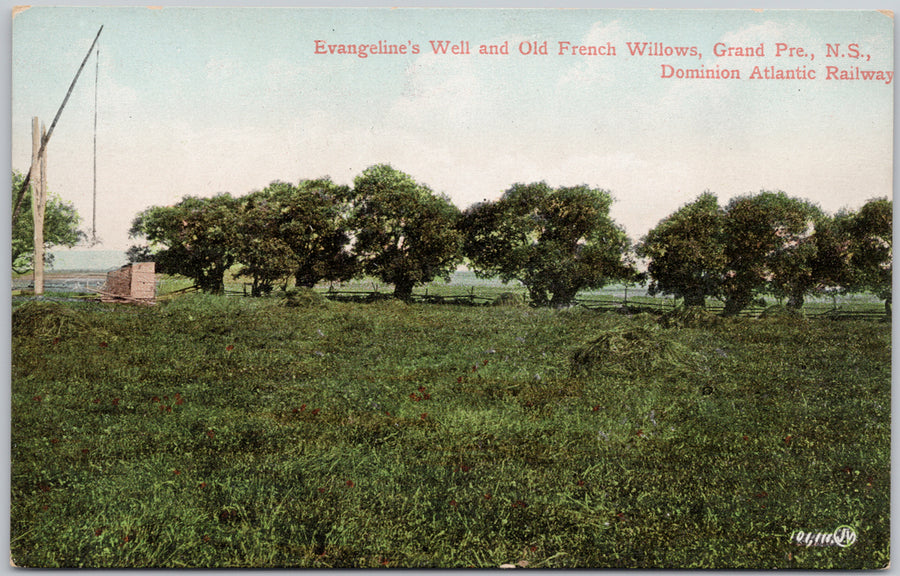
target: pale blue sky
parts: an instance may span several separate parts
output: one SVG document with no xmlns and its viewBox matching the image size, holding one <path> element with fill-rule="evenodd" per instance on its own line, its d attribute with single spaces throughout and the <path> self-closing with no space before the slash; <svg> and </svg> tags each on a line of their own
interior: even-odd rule
<svg viewBox="0 0 900 576">
<path fill-rule="evenodd" d="M 124 249 L 131 243 L 126 233 L 134 214 L 150 205 L 171 204 L 187 194 L 206 196 L 225 190 L 239 196 L 277 179 L 290 181 L 327 175 L 346 184 L 369 165 L 386 161 L 448 196 L 461 208 L 485 198 L 496 198 L 514 182 L 544 180 L 553 185 L 587 184 L 611 190 L 616 200 L 611 213 L 635 241 L 665 216 L 709 188 L 724 202 L 734 195 L 774 188 L 818 202 L 826 211 L 857 207 L 871 197 L 892 195 L 893 84 L 855 81 L 691 81 L 659 78 L 662 62 L 682 67 L 739 67 L 746 78 L 755 65 L 814 69 L 824 78 L 826 65 L 893 71 L 893 19 L 873 11 L 732 11 L 498 10 L 230 8 L 58 8 L 27 9 L 14 18 L 12 73 L 12 167 L 26 172 L 30 161 L 30 118 L 36 115 L 49 124 L 100 25 L 105 26 L 100 39 L 98 158 L 98 233 L 107 249 Z M 92 57 L 55 132 L 49 148 L 50 189 L 75 204 L 90 226 L 94 61 Z M 313 54 L 315 39 L 333 42 L 419 43 L 419 55 L 357 57 Z M 429 40 L 467 40 L 474 51 L 480 43 L 510 43 L 510 56 L 439 56 L 432 53 Z M 698 46 L 703 58 L 630 57 L 626 41 Z M 616 45 L 617 57 L 556 56 L 559 41 Z M 715 58 L 712 47 L 718 42 L 767 48 L 766 59 Z M 872 58 L 865 62 L 825 58 L 826 43 L 855 43 Z M 816 59 L 774 58 L 775 42 L 804 46 Z M 548 41 L 549 57 L 518 55 L 520 41 Z"/>
</svg>

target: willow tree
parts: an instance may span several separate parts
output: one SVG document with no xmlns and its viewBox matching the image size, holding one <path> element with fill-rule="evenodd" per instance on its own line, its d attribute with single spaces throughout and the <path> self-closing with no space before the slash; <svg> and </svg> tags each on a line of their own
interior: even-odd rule
<svg viewBox="0 0 900 576">
<path fill-rule="evenodd" d="M 208 198 L 186 196 L 174 206 L 155 206 L 145 209 L 134 218 L 128 235 L 133 238 L 145 238 L 146 246 L 134 246 L 128 251 L 132 254 L 150 255 L 156 264 L 157 272 L 182 275 L 194 280 L 196 286 L 205 292 L 220 293 L 224 291 L 224 277 L 227 270 L 236 261 L 232 246 L 234 221 L 237 209 L 237 201 L 227 193 Z"/>
<path fill-rule="evenodd" d="M 723 280 L 723 292 L 726 297 L 724 315 L 735 315 L 749 305 L 757 294 L 775 291 L 788 297 L 788 305 L 795 308 L 802 307 L 803 296 L 814 284 L 813 265 L 816 254 L 815 231 L 817 222 L 823 218 L 823 212 L 813 203 L 792 197 L 781 191 L 763 191 L 757 194 L 734 197 L 727 206 L 723 230 L 726 263 Z"/>
<path fill-rule="evenodd" d="M 348 227 L 354 237 L 353 252 L 364 273 L 394 285 L 394 296 L 403 299 L 410 299 L 414 287 L 440 277 L 447 279 L 461 261 L 459 233 L 455 226 L 460 212 L 445 195 L 436 194 L 426 185 L 416 182 L 413 177 L 386 164 L 370 166 L 354 180 L 351 215 L 348 221 Z"/>
<path fill-rule="evenodd" d="M 707 297 L 721 296 L 724 269 L 726 261 L 723 228 L 725 213 L 720 207 L 716 195 L 706 191 L 693 202 L 686 205 L 661 221 L 648 233 L 637 247 L 637 255 L 649 259 L 647 272 L 650 282 L 648 291 L 652 295 L 659 293 L 672 295 L 683 299 L 684 305 L 705 307 Z"/>
<path fill-rule="evenodd" d="M 498 201 L 475 204 L 463 213 L 460 226 L 464 239 L 464 252 L 478 277 L 498 277 L 504 282 L 516 280 L 525 285 L 533 304 L 560 307 L 570 305 L 580 290 L 599 288 L 609 282 L 630 277 L 635 272 L 625 258 L 628 241 L 623 229 L 615 223 L 609 215 L 612 198 L 609 192 L 584 186 L 552 188 L 544 182 L 527 184 L 514 184 Z"/>
</svg>

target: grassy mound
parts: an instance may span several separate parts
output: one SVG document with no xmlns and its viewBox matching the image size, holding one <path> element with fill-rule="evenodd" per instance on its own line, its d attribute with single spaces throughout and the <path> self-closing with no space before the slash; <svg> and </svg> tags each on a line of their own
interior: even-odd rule
<svg viewBox="0 0 900 576">
<path fill-rule="evenodd" d="M 523 299 L 517 294 L 510 292 L 503 292 L 496 297 L 491 304 L 492 306 L 515 307 L 521 307 L 525 306 Z"/>
<path fill-rule="evenodd" d="M 319 293 L 309 288 L 302 287 L 292 290 L 286 291 L 281 298 L 279 304 L 284 307 L 301 308 L 322 308 L 328 305 L 326 298 Z"/>
<path fill-rule="evenodd" d="M 12 336 L 17 337 L 46 338 L 79 337 L 89 335 L 97 336 L 104 331 L 95 328 L 83 313 L 56 302 L 30 301 L 13 311 L 11 320 Z"/>
<path fill-rule="evenodd" d="M 796 320 L 805 320 L 805 317 L 801 311 L 782 305 L 774 305 L 765 309 L 759 316 L 760 319 L 781 320 L 785 320 L 789 321 Z"/>
<path fill-rule="evenodd" d="M 670 368 L 689 368 L 695 354 L 688 348 L 654 325 L 640 325 L 634 326 L 624 325 L 603 332 L 598 336 L 576 349 L 571 356 L 572 373 L 583 373 L 605 368 L 633 371 L 643 371 L 663 366 Z"/>
<path fill-rule="evenodd" d="M 686 328 L 705 327 L 718 325 L 722 323 L 721 317 L 699 306 L 688 306 L 679 308 L 671 312 L 664 314 L 659 320 L 660 325 L 666 328 Z"/>
</svg>

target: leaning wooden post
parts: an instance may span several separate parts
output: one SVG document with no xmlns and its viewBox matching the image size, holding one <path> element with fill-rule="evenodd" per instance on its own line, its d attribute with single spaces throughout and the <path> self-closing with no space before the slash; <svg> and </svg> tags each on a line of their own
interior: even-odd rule
<svg viewBox="0 0 900 576">
<path fill-rule="evenodd" d="M 33 237 L 33 279 L 35 295 L 43 295 L 44 288 L 44 217 L 46 202 L 46 146 L 41 147 L 45 132 L 44 128 L 40 125 L 38 117 L 33 117 L 33 140 L 32 171 L 36 170 L 38 177 L 34 179 L 32 187 Z"/>
</svg>

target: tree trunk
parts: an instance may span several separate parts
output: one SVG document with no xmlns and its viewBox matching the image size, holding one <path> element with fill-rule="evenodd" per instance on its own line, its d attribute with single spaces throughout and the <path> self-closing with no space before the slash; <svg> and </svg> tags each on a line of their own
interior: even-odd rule
<svg viewBox="0 0 900 576">
<path fill-rule="evenodd" d="M 684 293 L 683 296 L 683 303 L 684 307 L 696 307 L 705 308 L 705 297 L 703 293 Z"/>
<path fill-rule="evenodd" d="M 569 290 L 558 290 L 553 293 L 549 303 L 552 308 L 561 309 L 570 306 L 573 302 L 576 295 L 576 292 Z"/>
<path fill-rule="evenodd" d="M 801 292 L 800 294 L 791 294 L 788 299 L 787 307 L 798 311 L 802 309 L 804 302 L 804 296 Z"/>
<path fill-rule="evenodd" d="M 528 289 L 530 301 L 536 306 L 539 307 L 547 306 L 549 302 L 545 291 L 541 289 L 528 287 L 526 286 Z"/>
<path fill-rule="evenodd" d="M 300 287 L 313 288 L 318 282 L 318 278 L 316 278 L 314 274 L 310 274 L 303 271 L 298 271 L 295 275 L 295 280 L 296 286 Z"/>
<path fill-rule="evenodd" d="M 198 279 L 198 287 L 204 292 L 212 294 L 220 294 L 224 293 L 224 273 L 220 274 L 214 271 L 214 273 L 201 275 Z"/>
<path fill-rule="evenodd" d="M 727 297 L 723 313 L 723 316 L 735 316 L 748 306 L 752 299 L 752 293 L 742 291 L 731 294 Z"/>
<path fill-rule="evenodd" d="M 413 289 L 415 285 L 415 282 L 409 279 L 396 280 L 395 284 L 394 297 L 401 300 L 407 301 L 411 300 Z"/>
</svg>

